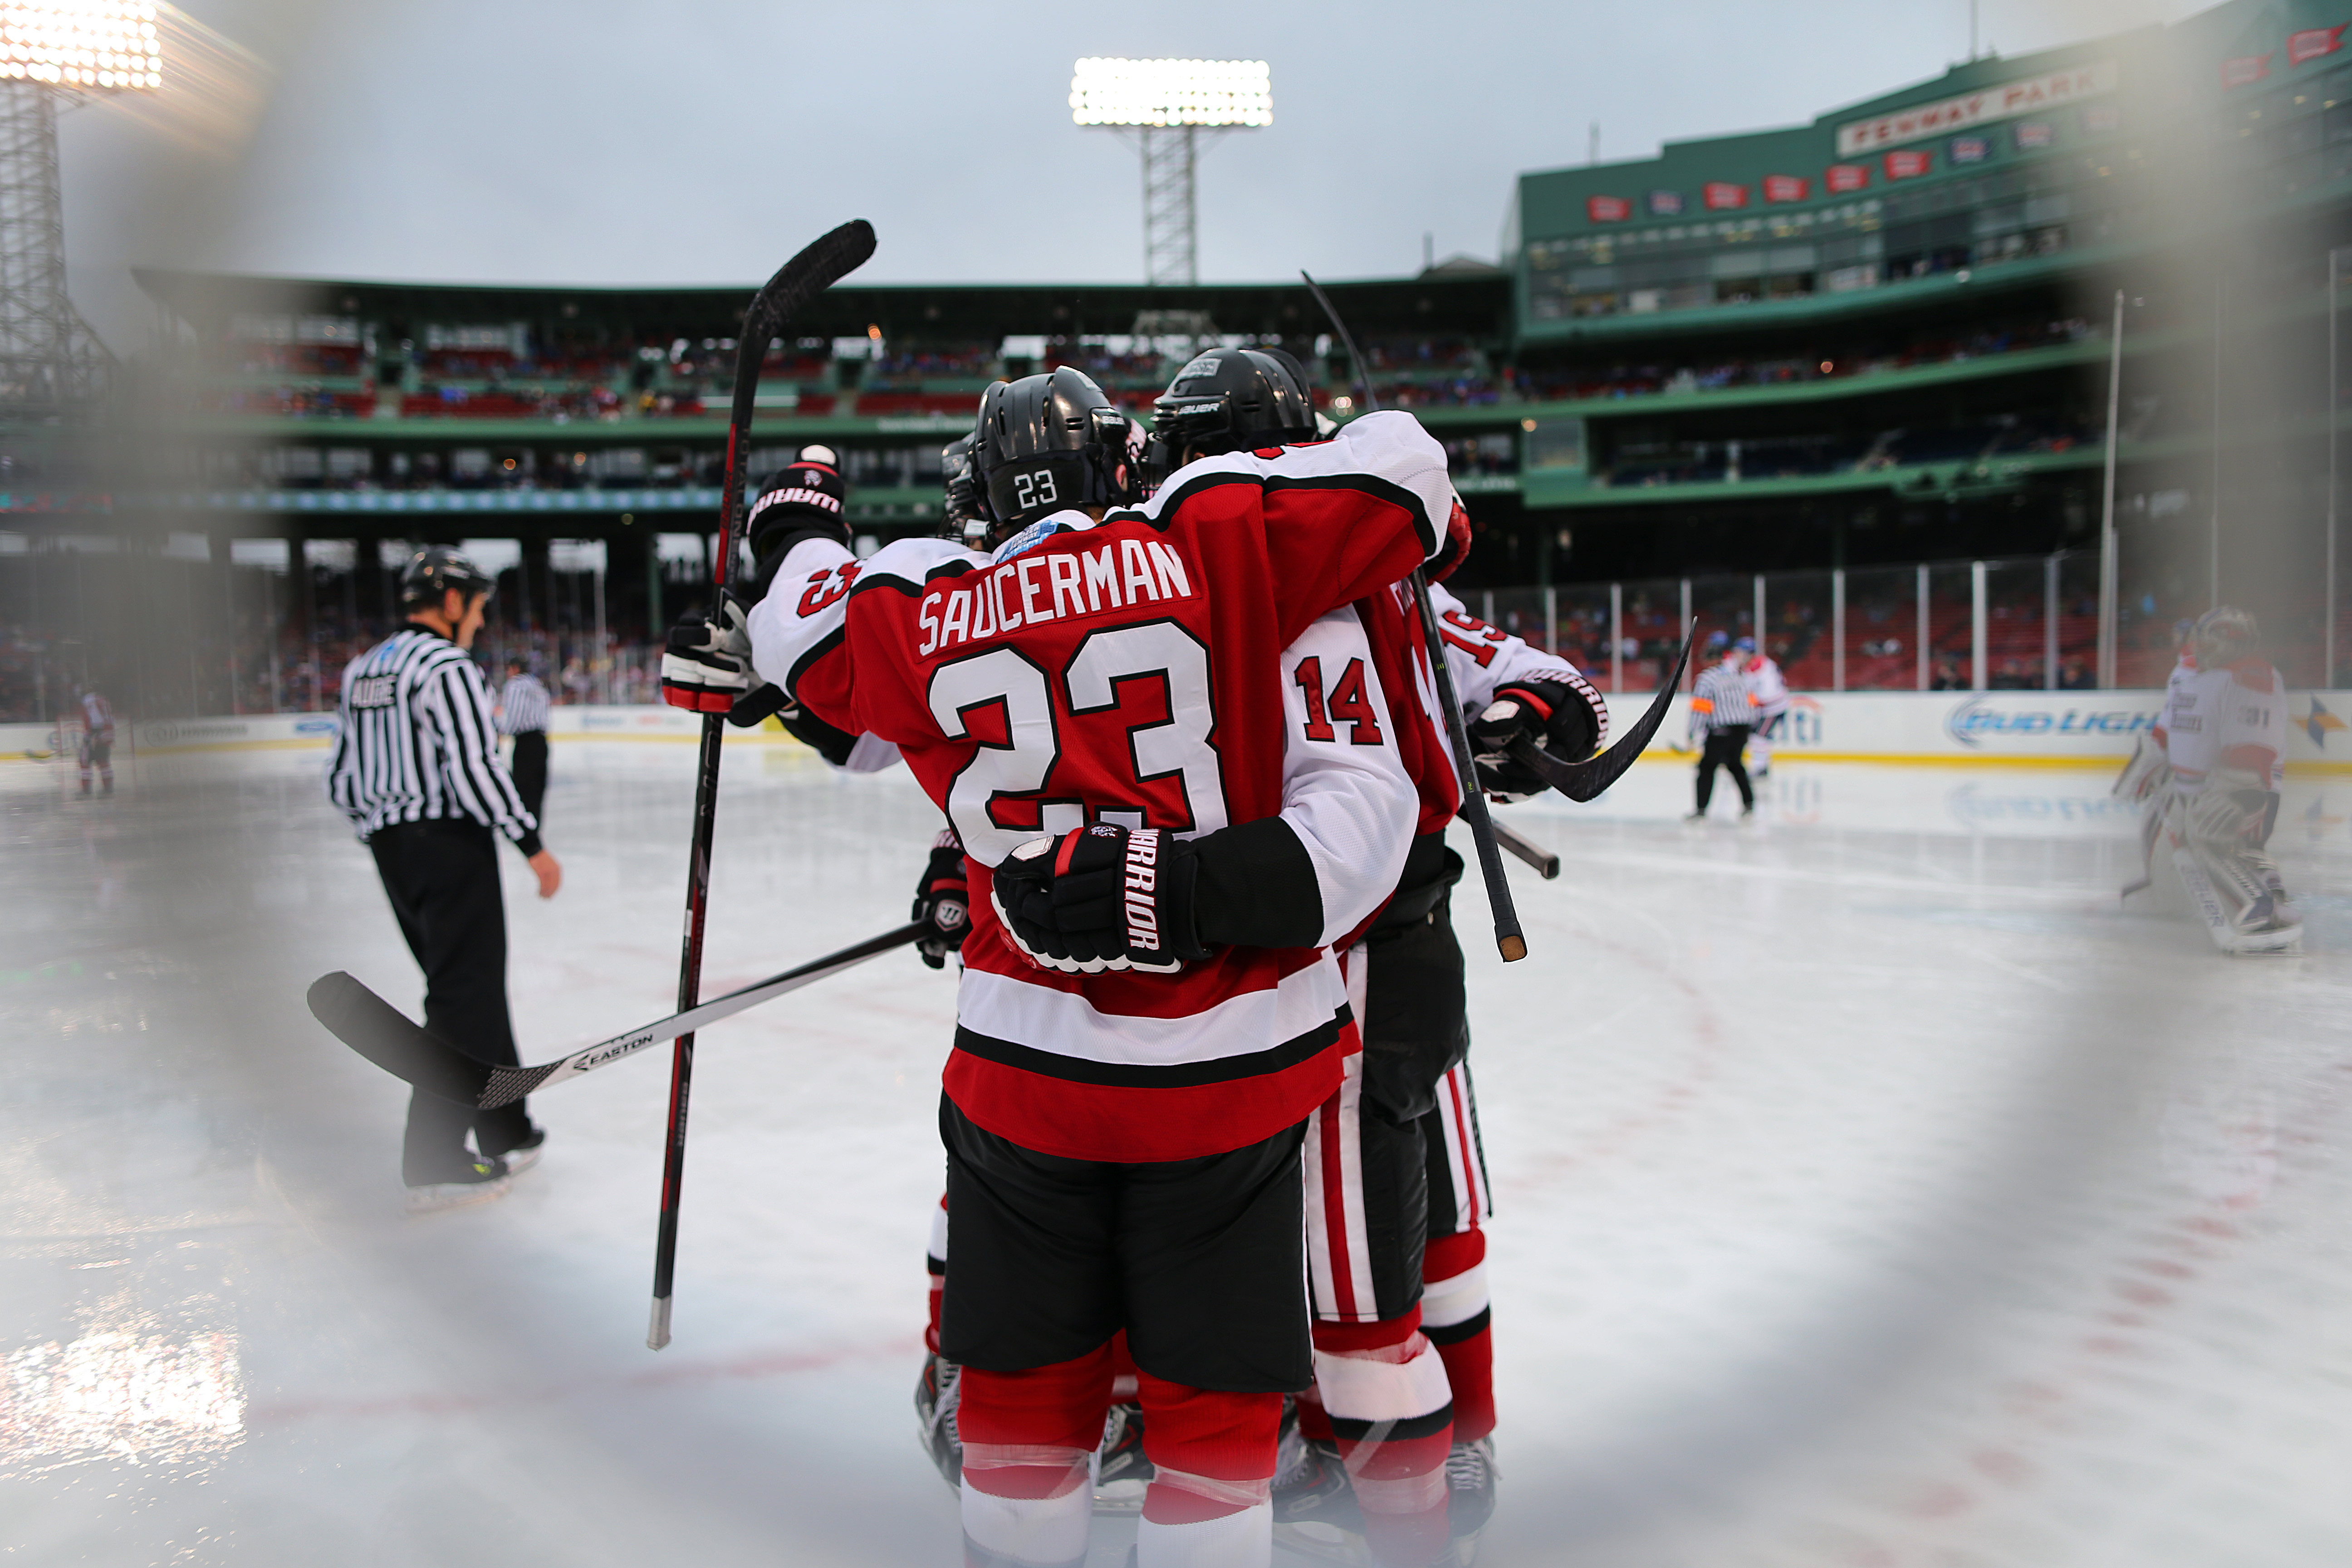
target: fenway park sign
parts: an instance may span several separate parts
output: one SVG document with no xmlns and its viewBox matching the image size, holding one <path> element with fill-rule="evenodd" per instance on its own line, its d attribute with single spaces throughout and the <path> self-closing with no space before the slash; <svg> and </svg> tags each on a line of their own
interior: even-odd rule
<svg viewBox="0 0 2352 1568">
<path fill-rule="evenodd" d="M 1837 129 L 1837 153 L 1841 158 L 1966 130 L 1982 123 L 2017 115 L 2041 112 L 2116 89 L 2119 78 L 2116 61 L 2106 60 L 1990 87 L 1963 95 L 1842 124 Z"/>
</svg>

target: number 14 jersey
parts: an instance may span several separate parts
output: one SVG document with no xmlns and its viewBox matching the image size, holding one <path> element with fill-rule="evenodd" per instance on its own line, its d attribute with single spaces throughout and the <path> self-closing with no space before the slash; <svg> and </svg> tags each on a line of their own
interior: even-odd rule
<svg viewBox="0 0 2352 1568">
<path fill-rule="evenodd" d="M 1346 988 L 1324 948 L 1230 947 L 1174 974 L 1067 974 L 1034 966 L 1006 937 L 989 899 L 990 868 L 1026 840 L 1103 819 L 1191 837 L 1279 816 L 1305 851 L 1268 873 L 1311 879 L 1327 943 L 1369 917 L 1393 887 L 1418 814 L 1364 628 L 1348 605 L 1400 579 L 1433 550 L 1453 501 L 1442 450 L 1408 415 L 1367 416 L 1329 443 L 1206 459 L 1178 471 L 1152 501 L 1093 522 L 1069 512 L 1030 529 L 989 557 L 940 540 L 902 540 L 861 564 L 833 541 L 804 541 L 788 555 L 751 621 L 758 669 L 827 724 L 892 743 L 957 828 L 972 865 L 971 914 L 947 1092 L 974 1122 L 1025 1146 L 1070 1158 L 1132 1162 L 1193 1158 L 1260 1141 L 1302 1118 L 1335 1088 Z"/>
</svg>

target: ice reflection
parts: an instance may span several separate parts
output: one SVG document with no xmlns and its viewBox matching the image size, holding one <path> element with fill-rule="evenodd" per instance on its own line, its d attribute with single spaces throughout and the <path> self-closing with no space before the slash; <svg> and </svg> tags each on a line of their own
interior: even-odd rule
<svg viewBox="0 0 2352 1568">
<path fill-rule="evenodd" d="M 0 1387 L 0 1477 L 24 1476 L 106 1458 L 138 1463 L 183 1463 L 235 1447 L 245 1439 L 246 1397 L 236 1335 L 226 1331 L 201 1331 L 179 1337 L 125 1329 L 100 1329 L 63 1344 L 53 1340 L 9 1353 Z"/>
</svg>

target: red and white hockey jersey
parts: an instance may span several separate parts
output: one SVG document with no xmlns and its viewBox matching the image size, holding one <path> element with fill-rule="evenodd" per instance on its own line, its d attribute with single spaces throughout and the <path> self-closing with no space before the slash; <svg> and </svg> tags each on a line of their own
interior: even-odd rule
<svg viewBox="0 0 2352 1568">
<path fill-rule="evenodd" d="M 2269 790 L 2282 787 L 2285 745 L 2285 698 L 2281 675 L 2267 660 L 2251 656 L 2219 669 L 2198 669 L 2183 678 L 2177 669 L 2159 721 L 2178 795 L 2193 795 L 2204 788 L 2209 775 L 2222 769 L 2255 774 Z"/>
<path fill-rule="evenodd" d="M 991 558 L 939 539 L 901 540 L 861 563 L 833 541 L 807 540 L 791 552 L 751 619 L 756 667 L 827 724 L 894 747 L 959 830 L 973 871 L 956 1047 L 944 1074 L 949 1095 L 978 1124 L 1028 1147 L 1070 1158 L 1132 1162 L 1191 1158 L 1257 1142 L 1300 1120 L 1335 1087 L 1346 989 L 1324 949 L 1230 948 L 1176 974 L 1066 974 L 1035 966 L 1007 939 L 991 907 L 989 870 L 1022 842 L 1098 819 L 1195 836 L 1279 815 L 1307 851 L 1328 942 L 1360 923 L 1391 891 L 1414 826 L 1415 806 L 1368 637 L 1349 605 L 1399 579 L 1434 550 L 1452 501 L 1442 449 L 1405 414 L 1359 419 L 1334 442 L 1190 464 L 1145 507 L 1113 511 L 1097 526 L 1070 512 L 1042 540 L 1030 530 Z"/>
<path fill-rule="evenodd" d="M 1422 626 L 1407 585 L 1400 582 L 1357 605 L 1372 642 L 1381 679 L 1399 712 L 1412 711 L 1397 721 L 1400 751 L 1419 791 L 1422 810 L 1416 836 L 1442 832 L 1459 809 L 1460 795 L 1450 742 L 1439 707 Z M 1485 710 L 1500 688 L 1517 681 L 1547 680 L 1569 686 L 1591 706 L 1601 745 L 1608 740 L 1608 715 L 1605 701 L 1572 664 L 1470 615 L 1461 601 L 1442 585 L 1431 584 L 1430 593 L 1455 692 L 1467 720 Z"/>
</svg>

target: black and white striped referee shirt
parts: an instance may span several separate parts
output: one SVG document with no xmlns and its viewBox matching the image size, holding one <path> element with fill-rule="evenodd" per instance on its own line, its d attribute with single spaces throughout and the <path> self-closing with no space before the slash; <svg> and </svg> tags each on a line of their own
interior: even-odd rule
<svg viewBox="0 0 2352 1568">
<path fill-rule="evenodd" d="M 526 810 L 505 763 L 497 756 L 488 688 L 474 661 L 446 637 L 412 625 L 353 660 L 345 671 L 339 705 L 341 725 L 325 779 L 330 798 L 353 823 L 362 842 L 385 826 L 425 820 L 468 817 L 513 839 L 528 856 L 541 848 L 535 818 Z"/>
<path fill-rule="evenodd" d="M 1706 668 L 1697 679 L 1691 705 L 1693 728 L 1712 731 L 1753 724 L 1755 716 L 1746 679 L 1734 666 L 1718 662 Z"/>
<path fill-rule="evenodd" d="M 500 690 L 497 718 L 499 731 L 510 735 L 546 731 L 550 721 L 551 695 L 539 679 L 526 672 L 509 679 Z"/>
</svg>

